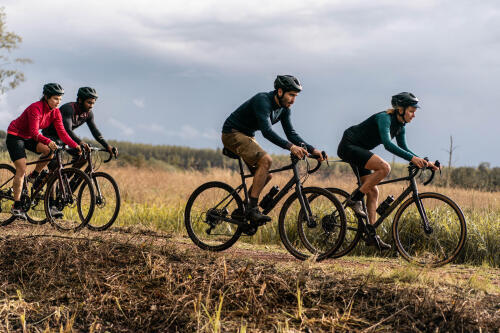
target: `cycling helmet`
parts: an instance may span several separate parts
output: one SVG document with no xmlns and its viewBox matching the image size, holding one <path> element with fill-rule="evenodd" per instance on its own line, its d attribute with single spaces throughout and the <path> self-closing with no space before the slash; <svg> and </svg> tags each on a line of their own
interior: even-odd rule
<svg viewBox="0 0 500 333">
<path fill-rule="evenodd" d="M 56 83 L 48 83 L 43 86 L 43 95 L 44 95 L 50 98 L 50 97 L 55 96 L 55 95 L 60 96 L 64 94 L 64 90 L 61 85 L 60 85 Z"/>
<path fill-rule="evenodd" d="M 95 89 L 90 87 L 82 87 L 78 89 L 77 98 L 81 98 L 82 101 L 86 101 L 85 100 L 90 98 L 97 99 L 98 97 L 97 93 Z"/>
<path fill-rule="evenodd" d="M 299 92 L 302 90 L 302 86 L 297 78 L 291 75 L 278 75 L 275 80 L 274 82 L 274 86 L 275 90 L 279 89 L 279 88 L 283 89 L 284 92 L 290 91 L 294 91 Z"/>
<path fill-rule="evenodd" d="M 392 95 L 391 102 L 392 106 L 395 108 L 399 106 L 406 108 L 406 107 L 411 106 L 418 108 L 420 107 L 418 104 L 419 100 L 418 99 L 414 94 L 407 92 L 402 92 L 393 96 Z"/>
</svg>

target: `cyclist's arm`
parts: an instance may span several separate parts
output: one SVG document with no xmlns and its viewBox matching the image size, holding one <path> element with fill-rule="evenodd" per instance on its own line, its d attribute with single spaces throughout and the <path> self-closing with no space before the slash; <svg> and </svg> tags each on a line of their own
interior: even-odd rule
<svg viewBox="0 0 500 333">
<path fill-rule="evenodd" d="M 385 149 L 397 156 L 402 158 L 410 162 L 413 156 L 413 154 L 399 147 L 391 142 L 390 131 L 390 127 L 391 121 L 390 116 L 386 113 L 380 113 L 376 118 L 379 134 L 383 145 L 384 145 Z"/>
<path fill-rule="evenodd" d="M 46 145 L 48 145 L 49 144 L 51 140 L 42 135 L 39 131 L 39 126 L 41 115 L 43 111 L 34 106 L 30 106 L 30 108 L 27 115 L 29 132 L 30 137 L 32 137 L 34 141 L 40 142 Z"/>
<path fill-rule="evenodd" d="M 59 138 L 66 144 L 72 148 L 76 148 L 79 144 L 74 141 L 68 134 L 65 129 L 60 112 L 55 112 L 55 114 L 53 120 L 53 124 Z"/>
<path fill-rule="evenodd" d="M 299 146 L 303 143 L 304 143 L 306 147 L 308 152 L 311 153 L 316 149 L 312 146 L 306 143 L 298 134 L 293 127 L 291 123 L 290 116 L 290 110 L 288 109 L 282 116 L 281 121 L 283 129 L 287 137 L 287 139 L 297 146 Z"/>
<path fill-rule="evenodd" d="M 273 143 L 281 147 L 281 148 L 289 150 L 292 145 L 293 144 L 280 137 L 276 132 L 272 130 L 272 124 L 270 120 L 270 114 L 271 106 L 259 103 L 253 103 L 252 108 L 255 115 L 257 119 L 257 124 L 263 135 L 267 139 Z"/>
<path fill-rule="evenodd" d="M 82 140 L 74 133 L 72 129 L 73 127 L 73 119 L 72 121 L 73 115 L 73 108 L 68 108 L 71 110 L 60 110 L 61 112 L 62 121 L 66 132 L 76 143 L 81 144 Z"/>
<path fill-rule="evenodd" d="M 402 127 L 401 131 L 400 132 L 396 137 L 396 140 L 399 147 L 410 153 L 414 156 L 417 156 L 418 158 L 418 155 L 411 151 L 408 147 L 406 142 L 405 127 Z"/>
<path fill-rule="evenodd" d="M 90 112 L 88 119 L 86 121 L 87 125 L 91 132 L 93 136 L 105 149 L 109 149 L 109 144 L 105 141 L 102 135 L 95 125 L 93 112 Z"/>
</svg>

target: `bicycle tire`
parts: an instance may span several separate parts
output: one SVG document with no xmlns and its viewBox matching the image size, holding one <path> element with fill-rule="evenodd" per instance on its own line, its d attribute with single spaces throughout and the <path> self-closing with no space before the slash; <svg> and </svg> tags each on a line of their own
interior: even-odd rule
<svg viewBox="0 0 500 333">
<path fill-rule="evenodd" d="M 413 197 L 406 200 L 399 208 L 395 215 L 393 222 L 393 237 L 399 254 L 408 261 L 421 266 L 437 267 L 442 266 L 454 260 L 463 248 L 465 244 L 467 232 L 466 221 L 464 216 L 459 206 L 452 200 L 448 197 L 438 193 L 430 192 L 418 194 L 419 201 L 421 201 L 426 213 L 432 232 L 427 235 L 423 229 L 421 218 L 416 207 L 415 200 Z M 450 249 L 450 254 L 444 253 L 444 246 Z M 442 221 L 442 216 L 446 216 L 446 226 Z M 437 206 L 438 203 L 443 203 L 443 208 Z M 443 252 L 436 256 L 434 252 Z M 411 237 L 417 233 L 419 237 Z M 431 202 L 432 198 L 435 202 Z"/>
<path fill-rule="evenodd" d="M 115 221 L 119 213 L 121 205 L 121 197 L 118 185 L 112 176 L 104 172 L 95 172 L 92 176 L 92 183 L 96 197 L 96 204 L 92 218 L 87 225 L 87 228 L 94 231 L 103 231 L 108 229 Z M 115 200 L 114 207 L 111 207 L 112 211 L 111 214 L 106 214 L 104 211 L 108 203 L 113 202 L 113 201 L 107 200 L 110 196 L 114 196 Z M 99 185 L 99 192 L 97 186 L 98 184 L 106 184 L 98 182 L 98 179 L 102 179 L 108 182 L 112 186 L 104 187 Z M 78 194 L 78 199 L 80 201 L 86 187 L 82 186 L 81 185 Z M 97 218 L 105 223 L 98 223 Z M 105 217 L 110 216 L 110 219 Z M 104 216 L 100 216 L 104 214 Z"/>
<path fill-rule="evenodd" d="M 61 169 L 61 173 L 63 181 L 62 185 L 71 193 L 71 202 L 66 202 L 61 196 L 61 191 L 57 189 L 61 187 L 58 173 L 55 173 L 48 181 L 44 200 L 45 206 L 45 212 L 50 223 L 59 231 L 78 231 L 85 227 L 91 219 L 95 206 L 95 193 L 90 178 L 81 170 L 74 168 Z M 86 206 L 86 215 L 82 215 L 82 198 L 75 198 L 74 192 L 78 189 L 70 189 L 70 178 L 82 178 L 82 183 L 78 186 L 87 186 L 89 190 Z M 55 205 L 59 211 L 63 214 L 63 217 L 52 216 L 50 205 Z M 66 224 L 75 224 L 68 227 Z M 50 195 L 55 193 L 55 197 Z"/>
<path fill-rule="evenodd" d="M 4 184 L 0 188 L 1 193 L 0 196 L 0 226 L 4 226 L 8 225 L 17 219 L 10 212 L 11 207 L 14 203 L 13 192 L 13 179 L 9 179 L 14 176 L 17 170 L 12 166 L 8 164 L 0 164 L 0 185 Z"/>
<path fill-rule="evenodd" d="M 187 202 L 185 210 L 185 226 L 188 234 L 192 241 L 199 247 L 204 250 L 211 251 L 222 251 L 232 246 L 238 240 L 241 235 L 242 231 L 240 227 L 229 222 L 217 220 L 216 215 L 224 216 L 236 214 L 236 209 L 243 213 L 243 203 L 240 197 L 232 187 L 224 183 L 215 181 L 202 184 L 192 193 Z M 204 231 L 208 237 L 212 235 L 208 230 L 212 224 L 216 224 L 217 228 L 216 232 L 225 228 L 227 229 L 227 234 L 212 234 L 215 236 L 228 236 L 220 241 L 216 237 L 212 237 L 213 241 L 212 245 L 206 240 L 201 239 Z M 213 207 L 214 203 L 206 204 L 202 200 L 214 199 L 217 192 L 211 191 L 211 196 L 207 193 L 213 189 L 219 190 L 227 199 L 232 198 L 226 206 L 225 211 L 218 208 L 221 202 L 226 201 L 222 196 L 217 196 L 215 202 L 220 201 L 218 205 Z M 207 217 L 207 212 L 213 212 L 212 217 Z M 231 204 L 230 210 L 226 207 Z M 194 204 L 201 205 L 199 208 Z M 219 228 L 220 224 L 224 226 Z M 196 235 L 199 231 L 200 235 Z M 234 200 L 234 203 L 230 203 Z"/>
<path fill-rule="evenodd" d="M 331 256 L 331 258 L 339 258 L 348 254 L 354 249 L 360 240 L 363 234 L 363 219 L 357 216 L 351 208 L 346 206 L 345 203 L 346 199 L 351 195 L 349 193 L 339 188 L 326 188 L 327 190 L 335 195 L 343 205 L 346 218 L 347 227 L 344 241 L 337 251 L 334 252 Z"/>
<path fill-rule="evenodd" d="M 318 223 L 313 227 L 304 227 L 305 222 L 303 209 L 300 203 L 297 192 L 290 195 L 283 205 L 279 215 L 279 229 L 280 237 L 286 249 L 295 257 L 301 260 L 305 260 L 313 257 L 316 261 L 320 261 L 329 257 L 340 247 L 345 237 L 346 225 L 345 213 L 339 200 L 331 193 L 323 188 L 315 187 L 302 188 L 302 195 L 307 201 L 311 195 L 315 195 L 315 201 L 322 195 L 326 200 L 316 207 L 311 207 L 312 213 Z M 324 249 L 318 250 L 318 246 L 314 247 L 306 245 L 305 240 L 309 241 L 305 236 L 305 230 L 317 229 L 320 237 L 316 237 L 322 242 L 329 237 L 329 229 L 325 226 L 333 223 L 339 227 L 339 230 L 332 243 L 325 244 Z M 338 214 L 332 222 L 330 214 L 332 206 Z M 294 208 L 291 205 L 298 201 L 298 206 Z M 297 215 L 292 214 L 294 210 L 298 210 Z M 291 211 L 288 210 L 292 207 Z"/>
</svg>

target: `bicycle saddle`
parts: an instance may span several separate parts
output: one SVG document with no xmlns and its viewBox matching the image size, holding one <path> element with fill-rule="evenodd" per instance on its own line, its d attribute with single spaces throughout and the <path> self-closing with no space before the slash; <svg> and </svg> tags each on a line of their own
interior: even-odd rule
<svg viewBox="0 0 500 333">
<path fill-rule="evenodd" d="M 234 153 L 228 149 L 227 148 L 223 148 L 222 152 L 223 154 L 224 155 L 230 158 L 235 159 L 239 159 L 239 156 Z"/>
</svg>

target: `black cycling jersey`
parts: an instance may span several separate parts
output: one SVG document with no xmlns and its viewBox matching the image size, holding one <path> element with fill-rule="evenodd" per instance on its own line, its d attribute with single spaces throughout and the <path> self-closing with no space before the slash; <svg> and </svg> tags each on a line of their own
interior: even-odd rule
<svg viewBox="0 0 500 333">
<path fill-rule="evenodd" d="M 297 133 L 293 127 L 290 120 L 290 109 L 278 106 L 274 98 L 274 91 L 258 93 L 244 103 L 229 116 L 224 123 L 222 133 L 229 133 L 233 130 L 239 131 L 251 137 L 255 136 L 255 131 L 260 130 L 265 138 L 284 149 L 289 149 L 292 144 L 299 145 L 304 142 L 309 153 L 313 151 L 314 147 L 306 143 Z M 280 121 L 287 138 L 290 142 L 280 137 L 277 133 L 272 130 L 272 125 Z"/>
<path fill-rule="evenodd" d="M 72 131 L 86 122 L 93 136 L 101 145 L 107 149 L 110 147 L 104 139 L 102 135 L 95 125 L 93 112 L 83 112 L 76 102 L 69 102 L 60 107 L 62 119 L 65 129 L 69 136 L 76 142 L 79 144 L 83 141 Z M 58 136 L 53 125 L 41 131 L 43 135 L 50 138 L 58 138 Z"/>
</svg>

